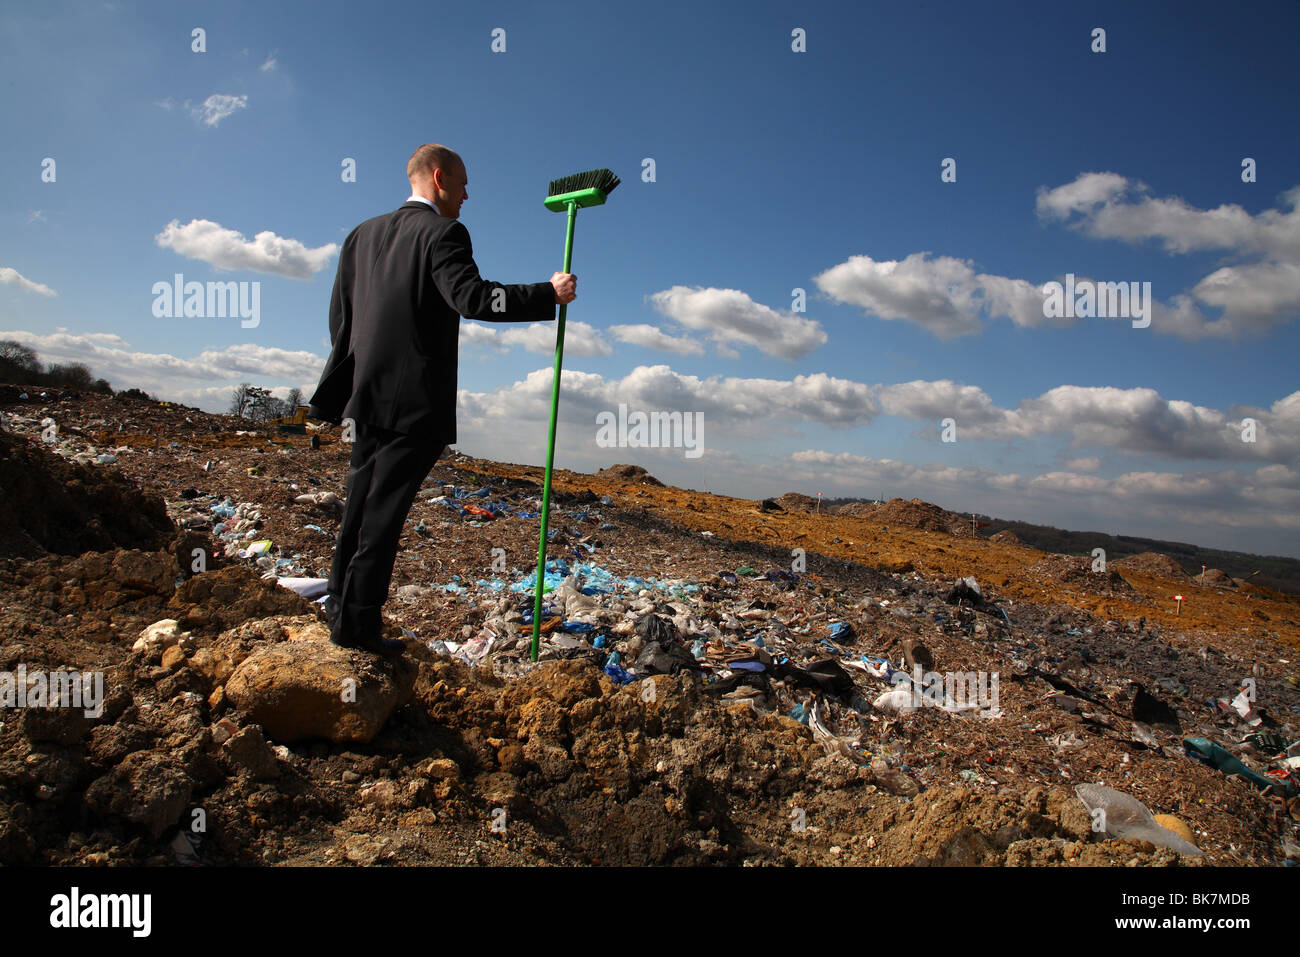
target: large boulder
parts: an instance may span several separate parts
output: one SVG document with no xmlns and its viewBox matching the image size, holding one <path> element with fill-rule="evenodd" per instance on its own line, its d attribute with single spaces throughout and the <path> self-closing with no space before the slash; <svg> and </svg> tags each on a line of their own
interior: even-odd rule
<svg viewBox="0 0 1300 957">
<path fill-rule="evenodd" d="M 257 648 L 236 666 L 224 686 L 225 697 L 264 729 L 269 740 L 285 742 L 322 738 L 337 743 L 367 743 L 378 733 L 394 709 L 406 703 L 412 695 L 417 669 L 413 662 L 401 659 L 390 661 L 365 652 L 332 645 L 327 626 L 314 621 L 291 628 L 289 640 Z"/>
</svg>

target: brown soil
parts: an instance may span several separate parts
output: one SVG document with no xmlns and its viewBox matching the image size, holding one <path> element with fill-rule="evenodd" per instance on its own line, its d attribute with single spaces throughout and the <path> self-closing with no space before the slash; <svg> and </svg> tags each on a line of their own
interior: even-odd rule
<svg viewBox="0 0 1300 957">
<path fill-rule="evenodd" d="M 673 864 L 1280 864 L 1291 824 L 1283 805 L 1181 755 L 1183 733 L 1240 741 L 1235 715 L 1205 702 L 1232 694 L 1245 674 L 1258 677 L 1258 710 L 1292 726 L 1300 703 L 1293 662 L 1300 647 L 1300 601 L 1255 589 L 1188 588 L 1178 616 L 1167 578 L 1140 571 L 1095 575 L 1088 560 L 1052 555 L 908 525 L 896 516 L 950 515 L 924 503 L 894 501 L 893 518 L 757 511 L 757 502 L 660 486 L 635 472 L 612 478 L 557 471 L 554 529 L 597 550 L 580 556 L 619 573 L 701 582 L 694 613 L 762 611 L 769 641 L 783 634 L 796 664 L 824 655 L 828 622 L 849 622 L 844 661 L 870 655 L 900 660 L 920 640 L 939 668 L 1001 673 L 1001 717 L 984 719 L 927 709 L 899 716 L 826 693 L 826 722 L 842 743 L 824 745 L 787 713 L 810 692 L 777 680 L 726 698 L 686 672 L 626 686 L 616 685 L 584 654 L 527 668 L 521 647 L 501 653 L 519 678 L 470 667 L 426 647 L 435 638 L 463 640 L 483 625 L 485 609 L 435 585 L 491 577 L 494 547 L 516 571 L 535 561 L 537 520 L 506 516 L 481 524 L 429 498 L 490 481 L 493 501 L 535 508 L 541 469 L 448 455 L 436 466 L 409 519 L 392 588 L 415 587 L 386 606 L 390 634 L 415 633 L 407 655 L 419 667 L 414 696 L 367 745 L 278 744 L 223 698 L 222 678 L 199 663 L 238 629 L 264 630 L 323 617 L 319 608 L 262 579 L 250 560 L 233 556 L 196 573 L 177 527 L 147 544 L 116 541 L 80 554 L 0 558 L 0 668 L 102 670 L 107 702 L 99 719 L 68 710 L 0 712 L 0 863 L 173 863 L 176 836 L 200 808 L 208 821 L 196 854 L 206 863 Z M 214 545 L 214 502 L 257 504 L 249 530 L 276 543 L 271 557 L 310 574 L 327 567 L 338 516 L 330 507 L 294 501 L 304 491 L 342 491 L 349 449 L 326 431 L 316 452 L 303 436 L 281 436 L 182 408 L 90 397 L 70 405 L 11 404 L 12 426 L 34 441 L 41 416 L 54 413 L 84 441 L 137 449 L 79 479 L 85 488 L 124 475 L 116 511 L 141 513 L 156 494 L 189 535 Z M 1132 842 L 1098 840 L 1072 786 L 1099 780 L 1189 824 L 1206 856 L 1193 859 Z M 1178 729 L 1152 727 L 1158 747 L 1134 742 L 1133 682 L 1175 712 Z M 168 617 L 193 634 L 163 663 L 131 647 L 142 628 Z M 787 569 L 792 548 L 805 548 L 809 568 L 796 580 L 717 576 L 740 566 Z M 977 577 L 988 607 L 943 601 L 955 578 Z M 855 671 L 855 683 L 869 699 L 888 685 Z M 1057 704 L 1064 683 L 1077 709 Z"/>
<path fill-rule="evenodd" d="M 72 556 L 88 550 L 102 551 L 117 548 L 162 548 L 175 533 L 160 495 L 142 494 L 138 486 L 118 473 L 67 461 L 44 448 L 38 437 L 33 441 L 0 430 L 0 556 L 38 557 L 50 552 Z"/>
<path fill-rule="evenodd" d="M 943 532 L 958 536 L 974 536 L 970 520 L 918 499 L 906 500 L 895 498 L 878 507 L 871 517 L 873 521 L 885 526 L 896 525 L 936 532 Z"/>
<path fill-rule="evenodd" d="M 1093 559 L 1051 554 L 1026 569 L 1026 575 L 1053 584 L 1069 584 L 1094 594 L 1107 596 L 1126 595 L 1136 596 L 1137 592 L 1132 587 L 1118 572 L 1108 566 L 1105 571 L 1093 571 Z"/>
<path fill-rule="evenodd" d="M 1179 563 L 1170 556 L 1156 552 L 1146 552 L 1117 560 L 1111 563 L 1117 568 L 1142 572 L 1154 576 L 1160 576 L 1180 581 L 1187 581 L 1189 576 Z"/>
<path fill-rule="evenodd" d="M 614 481 L 619 481 L 637 483 L 663 487 L 663 483 L 656 479 L 641 466 L 621 464 L 617 464 L 601 470 L 597 473 L 599 477 Z"/>
</svg>

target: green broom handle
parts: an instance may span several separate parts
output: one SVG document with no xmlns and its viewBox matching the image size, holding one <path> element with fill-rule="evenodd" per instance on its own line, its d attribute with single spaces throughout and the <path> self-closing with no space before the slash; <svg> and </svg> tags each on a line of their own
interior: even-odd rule
<svg viewBox="0 0 1300 957">
<path fill-rule="evenodd" d="M 543 598 L 544 575 L 554 451 L 558 413 L 558 406 L 567 305 L 562 303 L 559 310 L 553 377 L 553 386 L 540 529 L 533 630 L 530 659 L 534 662 L 538 661 Z M 570 271 L 577 203 L 570 200 L 567 204 L 567 228 L 563 270 L 567 275 Z"/>
</svg>

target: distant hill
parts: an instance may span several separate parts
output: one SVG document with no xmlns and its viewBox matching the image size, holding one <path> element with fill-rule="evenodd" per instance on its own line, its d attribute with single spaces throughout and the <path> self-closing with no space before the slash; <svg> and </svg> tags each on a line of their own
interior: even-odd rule
<svg viewBox="0 0 1300 957">
<path fill-rule="evenodd" d="M 1210 569 L 1220 569 L 1232 577 L 1290 594 L 1300 594 L 1300 560 L 1279 556 L 1264 556 L 1209 548 L 1186 543 L 1095 532 L 1079 532 L 1015 521 L 1001 520 L 980 515 L 978 519 L 981 537 L 988 537 L 1008 529 L 1025 544 L 1039 550 L 1070 554 L 1089 555 L 1095 547 L 1105 549 L 1108 564 L 1147 552 L 1159 552 L 1170 557 L 1190 576 L 1200 576 L 1203 564 Z"/>
<path fill-rule="evenodd" d="M 1006 531 L 1028 547 L 1048 552 L 1088 556 L 1094 548 L 1104 548 L 1108 563 L 1150 552 L 1158 552 L 1169 556 L 1191 577 L 1200 576 L 1203 564 L 1210 569 L 1220 569 L 1231 577 L 1293 595 L 1300 595 L 1300 560 L 1279 556 L 1264 556 L 1209 548 L 1186 543 L 1095 532 L 1079 532 L 1017 521 L 1000 519 L 981 514 L 975 516 L 979 537 L 990 538 Z M 846 497 L 822 499 L 822 509 L 827 510 L 879 500 Z M 866 511 L 852 510 L 849 514 L 871 515 Z M 997 541 L 1007 541 L 1005 535 Z"/>
</svg>

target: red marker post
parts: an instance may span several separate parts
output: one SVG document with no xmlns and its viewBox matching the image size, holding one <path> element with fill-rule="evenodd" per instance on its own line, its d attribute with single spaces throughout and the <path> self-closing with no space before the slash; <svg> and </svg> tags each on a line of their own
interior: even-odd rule
<svg viewBox="0 0 1300 957">
<path fill-rule="evenodd" d="M 1177 603 L 1177 609 L 1176 614 L 1179 615 L 1181 614 L 1181 604 L 1184 600 L 1184 596 L 1180 595 L 1174 596 Z"/>
</svg>

